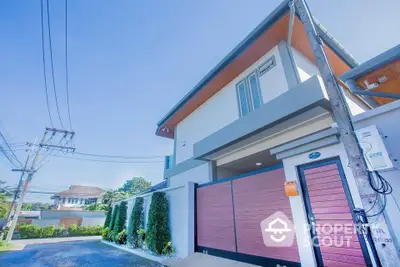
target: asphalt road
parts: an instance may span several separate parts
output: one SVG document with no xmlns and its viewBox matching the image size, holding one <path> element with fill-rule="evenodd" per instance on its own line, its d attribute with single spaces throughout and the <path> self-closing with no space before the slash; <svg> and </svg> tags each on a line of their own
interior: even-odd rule
<svg viewBox="0 0 400 267">
<path fill-rule="evenodd" d="M 27 245 L 22 251 L 0 252 L 0 266 L 15 267 L 73 267 L 77 266 L 81 267 L 105 267 L 132 266 L 155 267 L 160 267 L 160 264 L 100 243 L 100 241 L 75 241 L 71 242 L 67 242 L 47 244 L 39 244 Z"/>
</svg>

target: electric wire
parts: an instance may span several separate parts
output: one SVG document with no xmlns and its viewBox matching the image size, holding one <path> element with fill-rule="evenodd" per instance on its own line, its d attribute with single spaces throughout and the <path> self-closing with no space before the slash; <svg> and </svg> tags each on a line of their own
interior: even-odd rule
<svg viewBox="0 0 400 267">
<path fill-rule="evenodd" d="M 100 162 L 115 163 L 136 164 L 157 163 L 161 163 L 165 161 L 119 161 L 103 160 L 89 159 L 77 157 L 73 157 L 56 155 L 51 155 L 49 156 L 64 158 L 74 160 L 90 161 L 95 162 Z"/>
<path fill-rule="evenodd" d="M 64 127 L 60 113 L 60 112 L 57 93 L 55 80 L 54 67 L 53 53 L 52 46 L 51 29 L 50 10 L 49 4 L 49 0 L 46 0 L 47 12 L 48 33 L 49 44 L 50 54 L 51 72 L 53 89 L 54 93 L 56 106 L 58 117 L 60 121 L 62 128 L 64 128 Z"/>
<path fill-rule="evenodd" d="M 113 158 L 130 159 L 152 159 L 163 158 L 166 156 L 124 156 L 114 155 L 98 154 L 90 153 L 76 152 L 71 153 L 74 154 L 88 156 L 98 157 L 109 158 Z"/>
<path fill-rule="evenodd" d="M 51 126 L 54 128 L 49 102 L 48 87 L 47 83 L 46 66 L 45 52 L 45 48 L 44 25 L 44 5 L 43 0 L 41 0 L 41 36 L 42 56 L 43 71 L 44 79 L 44 83 L 46 99 L 46 102 L 48 114 Z"/>
<path fill-rule="evenodd" d="M 65 72 L 66 78 L 65 76 L 66 84 L 66 89 L 67 105 L 68 118 L 69 120 L 70 128 L 72 131 L 72 125 L 70 109 L 70 105 L 69 86 L 69 80 L 68 61 L 68 0 L 65 0 Z"/>
<path fill-rule="evenodd" d="M 12 158 L 18 162 L 19 166 L 22 166 L 22 163 L 21 162 L 16 155 L 14 151 L 9 144 L 8 140 L 5 137 L 1 131 L 0 132 L 0 136 L 4 143 L 7 147 L 9 151 L 10 153 L 11 151 L 11 155 L 8 155 Z M 6 154 L 6 152 L 2 146 L 3 153 Z M 7 158 L 9 157 L 7 156 L 6 156 Z"/>
</svg>

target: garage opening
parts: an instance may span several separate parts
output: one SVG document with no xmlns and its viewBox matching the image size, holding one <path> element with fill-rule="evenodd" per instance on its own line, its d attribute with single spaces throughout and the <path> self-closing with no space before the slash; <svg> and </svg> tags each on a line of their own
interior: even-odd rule
<svg viewBox="0 0 400 267">
<path fill-rule="evenodd" d="M 214 177 L 214 180 L 219 180 L 240 175 L 242 175 L 257 171 L 270 167 L 282 164 L 282 160 L 277 160 L 275 156 L 271 155 L 270 150 L 266 150 L 259 152 L 239 159 L 233 160 L 227 163 L 217 161 L 216 177 Z"/>
</svg>

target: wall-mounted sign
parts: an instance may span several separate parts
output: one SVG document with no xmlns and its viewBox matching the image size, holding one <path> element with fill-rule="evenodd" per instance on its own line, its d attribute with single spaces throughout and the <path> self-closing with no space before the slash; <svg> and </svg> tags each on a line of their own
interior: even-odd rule
<svg viewBox="0 0 400 267">
<path fill-rule="evenodd" d="M 311 159 L 316 159 L 320 157 L 321 155 L 321 153 L 319 152 L 313 152 L 311 153 L 307 156 Z"/>
<path fill-rule="evenodd" d="M 288 181 L 284 184 L 286 196 L 298 196 L 299 194 L 297 189 L 297 185 L 296 181 Z"/>
</svg>

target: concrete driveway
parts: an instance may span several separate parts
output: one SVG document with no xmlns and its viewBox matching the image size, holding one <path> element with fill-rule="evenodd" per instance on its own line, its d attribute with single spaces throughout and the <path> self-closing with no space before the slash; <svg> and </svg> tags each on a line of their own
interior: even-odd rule
<svg viewBox="0 0 400 267">
<path fill-rule="evenodd" d="M 94 267 L 140 266 L 147 267 L 160 267 L 160 264 L 103 244 L 96 240 L 82 241 L 64 242 L 47 244 L 34 244 L 25 246 L 24 250 L 7 252 L 0 252 L 0 266 L 23 267 L 27 266 L 32 267 L 73 267 L 77 266 Z"/>
</svg>

